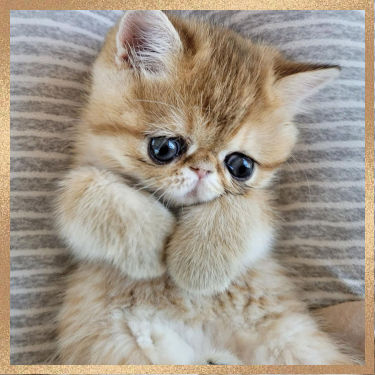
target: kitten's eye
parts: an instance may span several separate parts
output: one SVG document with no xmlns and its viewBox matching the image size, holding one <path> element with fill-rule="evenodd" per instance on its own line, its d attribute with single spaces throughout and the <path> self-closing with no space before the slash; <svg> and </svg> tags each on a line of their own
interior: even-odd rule
<svg viewBox="0 0 375 375">
<path fill-rule="evenodd" d="M 232 176 L 238 180 L 244 181 L 250 178 L 253 172 L 254 166 L 254 161 L 250 158 L 243 154 L 239 153 L 233 153 L 226 156 L 224 162 Z"/>
<path fill-rule="evenodd" d="M 162 164 L 166 164 L 171 162 L 178 157 L 185 151 L 186 145 L 185 141 L 181 138 L 156 137 L 151 139 L 149 144 L 148 151 L 151 158 L 155 163 Z"/>
</svg>

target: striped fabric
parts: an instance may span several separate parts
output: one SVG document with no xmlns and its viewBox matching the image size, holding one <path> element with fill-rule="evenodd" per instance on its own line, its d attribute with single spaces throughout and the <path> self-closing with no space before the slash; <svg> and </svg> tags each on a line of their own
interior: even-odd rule
<svg viewBox="0 0 375 375">
<path fill-rule="evenodd" d="M 302 289 L 302 297 L 313 307 L 326 306 L 341 302 L 362 298 L 364 291 L 364 105 L 365 66 L 364 11 L 176 11 L 181 14 L 203 17 L 219 24 L 224 24 L 253 39 L 274 44 L 292 58 L 304 61 L 338 64 L 343 68 L 340 78 L 311 99 L 311 112 L 297 117 L 301 137 L 293 155 L 281 172 L 275 186 L 279 193 L 280 219 L 283 223 L 275 251 Z M 74 127 L 87 90 L 85 80 L 107 32 L 123 11 L 11 11 L 11 364 L 32 364 L 45 362 L 54 349 L 54 318 L 60 303 L 62 286 L 60 278 L 68 264 L 68 252 L 54 230 L 51 209 L 51 202 L 56 190 L 56 182 L 68 166 L 71 148 L 71 131 Z"/>
</svg>

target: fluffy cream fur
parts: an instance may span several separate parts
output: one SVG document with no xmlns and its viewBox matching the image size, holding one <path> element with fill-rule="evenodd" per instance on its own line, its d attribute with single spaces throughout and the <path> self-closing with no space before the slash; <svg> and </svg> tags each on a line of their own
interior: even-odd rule
<svg viewBox="0 0 375 375">
<path fill-rule="evenodd" d="M 266 187 L 280 164 L 287 159 L 296 140 L 297 132 L 292 120 L 305 98 L 337 75 L 338 68 L 291 62 L 271 47 L 253 44 L 231 31 L 196 22 L 170 17 L 159 11 L 129 11 L 110 33 L 93 69 L 91 92 L 78 129 L 74 165 L 62 182 L 56 212 L 60 232 L 80 264 L 70 275 L 58 325 L 60 363 L 68 364 L 341 364 L 352 362 L 317 325 L 297 297 L 293 287 L 269 254 L 274 237 L 272 198 Z M 151 137 L 180 137 L 186 140 L 186 151 L 170 164 L 158 165 L 147 153 Z M 246 181 L 235 180 L 224 165 L 225 157 L 234 152 L 240 152 L 255 160 L 253 175 Z"/>
</svg>

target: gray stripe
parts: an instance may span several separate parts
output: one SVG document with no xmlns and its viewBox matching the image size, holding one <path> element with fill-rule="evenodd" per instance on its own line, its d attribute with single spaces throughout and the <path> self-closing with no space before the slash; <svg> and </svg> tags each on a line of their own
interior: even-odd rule
<svg viewBox="0 0 375 375">
<path fill-rule="evenodd" d="M 50 307 L 56 307 L 60 305 L 62 301 L 62 297 L 61 294 L 57 294 L 56 291 L 45 291 L 43 292 L 35 292 L 31 293 L 29 292 L 24 294 L 20 293 L 13 296 L 11 293 L 10 300 L 11 309 L 19 309 L 24 310 L 33 308 Z"/>
<path fill-rule="evenodd" d="M 293 226 L 288 226 L 287 230 L 282 230 L 279 237 L 280 240 L 287 240 L 291 238 L 291 233 L 293 234 L 293 238 L 305 239 L 307 238 L 311 239 L 324 240 L 338 240 L 342 241 L 347 240 L 364 240 L 365 231 L 364 230 L 364 224 L 357 228 L 348 228 L 329 226 L 315 225 Z M 326 257 L 331 256 L 332 254 L 332 249 L 330 252 L 326 253 Z"/>
<path fill-rule="evenodd" d="M 283 28 L 279 31 L 276 27 L 275 30 L 265 30 L 260 33 L 255 29 L 253 33 L 254 24 L 250 24 L 246 27 L 242 28 L 243 32 L 247 34 L 252 40 L 263 42 L 277 46 L 282 50 L 289 51 L 294 55 L 296 50 L 300 52 L 300 48 L 292 47 L 283 48 L 283 44 L 292 42 L 298 40 L 311 40 L 315 41 L 328 39 L 325 27 L 330 24 L 329 21 L 324 21 L 326 22 L 316 25 L 309 25 L 305 32 L 301 32 L 300 26 L 296 27 L 291 26 Z M 364 28 L 359 28 L 359 30 L 353 30 L 353 27 L 349 27 L 345 25 L 335 24 L 335 26 L 329 34 L 329 38 L 345 41 L 364 42 L 365 32 Z M 353 56 L 354 60 L 358 60 L 362 53 L 359 56 L 354 54 L 355 50 L 353 47 L 347 51 L 339 59 L 345 59 L 349 56 Z M 335 48 L 334 42 L 332 43 L 333 51 L 328 48 L 329 52 L 328 56 L 324 57 L 326 62 L 331 56 L 337 59 L 337 54 L 333 54 L 342 47 Z M 306 48 L 307 56 L 311 55 L 314 62 L 319 58 L 319 54 L 317 55 L 315 50 L 312 52 L 308 50 L 308 47 L 301 47 Z M 294 34 L 298 29 L 298 37 L 297 39 Z M 363 38 L 357 38 L 360 34 Z M 306 58 L 305 52 L 304 57 Z"/>
<path fill-rule="evenodd" d="M 328 110 L 322 111 L 317 110 L 319 109 L 310 110 L 308 115 L 297 115 L 294 122 L 303 124 L 306 123 L 314 123 L 334 121 L 365 121 L 365 112 L 356 108 L 335 108 L 333 107 Z M 349 76 L 344 79 L 353 79 Z M 357 80 L 358 78 L 352 78 Z"/>
<path fill-rule="evenodd" d="M 32 191 L 36 191 L 40 192 L 44 191 L 48 192 L 49 191 L 53 191 L 57 189 L 59 179 L 55 178 L 39 178 L 35 177 L 25 178 L 19 178 L 13 177 L 10 182 L 11 186 L 11 198 L 12 196 L 12 192 L 17 191 L 23 191 L 27 192 Z"/>
<path fill-rule="evenodd" d="M 91 65 L 95 59 L 95 51 L 90 54 L 79 49 L 79 45 L 77 50 L 71 48 L 67 46 L 57 45 L 51 45 L 51 40 L 47 40 L 43 43 L 39 42 L 34 44 L 31 44 L 28 42 L 17 41 L 11 44 L 11 58 L 15 58 L 15 56 L 20 55 L 45 56 L 49 56 L 58 59 L 68 60 L 74 62 L 83 63 L 89 65 Z"/>
<path fill-rule="evenodd" d="M 62 277 L 63 273 L 53 273 L 49 274 L 43 274 L 28 276 L 13 276 L 10 283 L 11 288 L 16 288 L 29 289 L 48 286 L 55 285 L 58 287 L 63 287 L 58 284 L 62 282 Z M 14 327 L 27 327 L 31 322 L 25 323 L 25 316 L 21 319 L 11 319 L 12 325 Z M 45 313 L 44 316 L 51 317 L 51 313 Z M 49 319 L 44 319 L 44 321 L 53 321 L 50 317 Z M 38 318 L 40 321 L 42 317 L 39 316 Z M 38 319 L 33 322 L 38 323 Z"/>
<path fill-rule="evenodd" d="M 304 245 L 290 245 L 286 246 L 278 245 L 275 249 L 275 254 L 286 257 L 297 257 L 315 259 L 364 259 L 365 252 L 364 249 L 364 240 L 363 242 L 363 247 L 359 248 L 355 246 L 353 246 L 342 248 L 327 247 L 323 245 L 316 246 Z"/>
<path fill-rule="evenodd" d="M 55 249 L 64 248 L 64 242 L 55 235 L 44 235 L 11 235 L 10 242 L 11 250 L 13 250 L 13 254 L 17 254 L 17 250 L 28 249 L 39 249 L 41 242 L 46 249 L 44 254 L 49 255 L 47 249 Z"/>
<path fill-rule="evenodd" d="M 28 75 L 32 77 L 45 77 L 61 79 L 61 78 L 81 83 L 85 83 L 89 78 L 89 71 L 90 67 L 88 66 L 85 72 L 62 66 L 57 65 L 53 63 L 49 64 L 31 63 L 22 63 L 12 62 L 10 69 L 11 75 Z"/>
<path fill-rule="evenodd" d="M 38 150 L 44 152 L 52 152 L 66 154 L 72 154 L 72 140 L 64 140 L 60 138 L 48 137 L 47 138 L 32 136 L 13 136 L 11 140 L 10 146 L 13 152 L 16 151 L 29 151 Z"/>
<path fill-rule="evenodd" d="M 11 316 L 10 319 L 10 323 L 12 328 L 22 328 L 36 326 L 40 324 L 42 322 L 53 322 L 55 319 L 57 314 L 57 310 L 53 311 L 41 313 L 31 315 L 27 315 Z M 25 314 L 27 314 L 27 311 L 25 311 Z"/>
<path fill-rule="evenodd" d="M 75 27 L 79 26 L 81 28 L 103 37 L 104 37 L 110 27 L 105 23 L 99 19 L 95 19 L 89 16 L 83 12 L 79 12 L 72 10 L 67 10 L 63 12 L 56 10 L 49 10 L 48 12 L 39 10 L 27 10 L 25 11 L 22 10 L 13 12 L 11 17 L 23 18 L 28 19 L 41 18 L 45 18 L 49 20 L 54 21 Z M 47 14 L 49 16 L 46 18 Z"/>
<path fill-rule="evenodd" d="M 315 181 L 320 182 L 332 182 L 355 181 L 363 180 L 365 171 L 364 165 L 363 163 L 363 168 L 345 168 L 323 167 L 315 168 L 313 169 L 305 168 L 302 170 L 290 170 L 281 169 L 279 173 L 277 183 L 280 184 L 284 183 L 303 182 Z M 291 160 L 289 165 L 293 165 L 295 161 Z M 348 160 L 349 162 L 353 160 Z"/>
<path fill-rule="evenodd" d="M 337 187 L 327 188 L 314 185 L 315 186 L 302 186 L 295 188 L 282 188 L 278 189 L 280 194 L 279 201 L 280 203 L 284 201 L 293 202 L 308 202 L 306 203 L 315 202 L 363 202 L 365 192 L 363 183 L 363 187 L 350 187 L 346 188 L 342 187 Z"/>
<path fill-rule="evenodd" d="M 10 224 L 10 229 L 12 233 L 12 231 L 31 230 L 53 230 L 55 229 L 53 220 L 49 218 L 15 218 L 11 217 Z M 41 247 L 44 244 L 40 244 Z M 15 251 L 14 248 L 13 251 Z"/>
<path fill-rule="evenodd" d="M 22 100 L 18 101 L 10 100 L 10 106 L 12 111 L 23 112 L 41 112 L 47 114 L 66 116 L 68 115 L 74 117 L 79 118 L 80 109 L 77 102 L 77 106 L 62 104 L 55 104 L 47 102 L 43 102 L 31 100 L 24 101 Z"/>
<path fill-rule="evenodd" d="M 83 104 L 85 100 L 85 94 L 82 89 L 79 89 L 67 87 L 61 87 L 57 85 L 51 84 L 47 84 L 43 83 L 37 84 L 33 82 L 11 82 L 11 95 L 22 95 L 43 97 L 47 98 L 62 99 L 70 98 L 68 99 L 76 101 L 80 104 Z"/>
<path fill-rule="evenodd" d="M 281 258 L 281 262 L 289 269 L 291 275 L 305 277 L 303 276 L 309 275 L 309 277 L 337 277 L 338 279 L 343 278 L 357 279 L 364 280 L 365 274 L 365 267 L 357 265 L 339 265 L 321 266 L 298 264 L 294 264 L 292 267 L 290 264 L 286 265 Z"/>
<path fill-rule="evenodd" d="M 312 208 L 307 206 L 301 209 L 290 210 L 288 211 L 284 211 L 281 213 L 282 219 L 288 222 L 297 222 L 300 220 L 323 220 L 335 222 L 338 221 L 355 221 L 364 220 L 365 215 L 364 208 L 347 209 L 346 209 L 344 205 L 341 209 L 331 208 L 325 208 L 323 207 L 318 209 Z"/>
<path fill-rule="evenodd" d="M 19 36 L 38 37 L 47 37 L 51 39 L 65 41 L 69 42 L 89 48 L 93 49 L 95 51 L 99 51 L 101 46 L 101 42 L 89 36 L 70 31 L 65 29 L 63 32 L 57 27 L 50 27 L 39 25 L 22 25 L 18 25 L 10 26 L 10 32 L 11 38 Z"/>
<path fill-rule="evenodd" d="M 315 281 L 313 282 L 306 282 L 304 283 L 302 288 L 301 289 L 305 292 L 314 292 L 318 290 L 321 291 L 331 292 L 334 296 L 335 293 L 346 293 L 350 294 L 353 290 L 343 283 L 337 280 L 336 281 L 326 282 Z M 354 291 L 355 290 L 360 294 L 361 292 L 360 287 L 358 288 L 354 287 Z"/>
<path fill-rule="evenodd" d="M 24 364 L 25 365 L 30 365 L 43 364 L 47 363 L 49 357 L 51 357 L 54 353 L 54 349 L 48 349 L 50 350 L 38 351 L 27 352 L 17 353 L 13 353 L 11 354 L 10 363 L 16 365 L 14 364 L 20 365 Z M 55 345 L 51 345 L 52 348 Z"/>
<path fill-rule="evenodd" d="M 10 130 L 12 135 L 12 130 L 23 131 L 28 130 L 32 130 L 43 131 L 48 130 L 52 131 L 56 133 L 60 133 L 65 134 L 68 138 L 71 133 L 71 130 L 74 125 L 74 119 L 70 122 L 61 122 L 50 120 L 41 120 L 29 118 L 15 118 L 11 116 L 11 128 Z"/>
<path fill-rule="evenodd" d="M 51 330 L 47 328 L 42 329 L 30 332 L 29 331 L 27 335 L 11 335 L 10 340 L 12 346 L 26 346 L 31 344 L 33 345 L 44 344 L 50 342 L 52 343 L 54 341 L 56 333 L 55 330 Z"/>
<path fill-rule="evenodd" d="M 56 172 L 65 170 L 69 167 L 70 161 L 66 160 L 55 159 L 51 157 L 48 160 L 35 157 L 35 158 L 20 157 L 14 158 L 16 157 L 11 157 L 11 171 L 16 172 L 23 172 L 27 171 L 34 172 Z"/>
<path fill-rule="evenodd" d="M 62 267 L 66 266 L 68 261 L 69 257 L 68 255 L 30 255 L 26 256 L 17 256 L 17 262 L 11 262 L 11 271 L 25 270 L 30 269 L 48 269 L 48 267 Z"/>
<path fill-rule="evenodd" d="M 356 160 L 364 162 L 365 158 L 364 147 L 364 141 L 363 143 L 363 147 L 349 148 L 348 149 L 342 148 L 332 147 L 328 147 L 324 150 L 314 150 L 296 151 L 292 154 L 298 162 L 311 162 L 334 161 L 344 161 L 346 160 L 351 161 Z"/>
<path fill-rule="evenodd" d="M 364 141 L 365 137 L 365 128 L 364 123 L 362 127 L 357 127 L 355 133 L 353 130 L 353 126 L 332 126 L 332 128 L 322 129 L 317 130 L 312 127 L 300 129 L 300 143 L 302 143 L 304 139 L 309 140 L 309 144 L 320 143 L 318 142 L 336 141 L 338 138 L 343 141 L 356 140 Z"/>
</svg>

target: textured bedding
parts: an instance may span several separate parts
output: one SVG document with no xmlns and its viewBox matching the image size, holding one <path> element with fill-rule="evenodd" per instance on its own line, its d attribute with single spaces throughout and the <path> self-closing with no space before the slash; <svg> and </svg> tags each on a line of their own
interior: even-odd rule
<svg viewBox="0 0 375 375">
<path fill-rule="evenodd" d="M 342 69 L 340 77 L 311 99 L 309 113 L 297 117 L 296 121 L 300 130 L 300 140 L 292 157 L 280 172 L 274 185 L 278 195 L 279 216 L 282 224 L 274 252 L 288 268 L 290 275 L 301 288 L 301 295 L 312 308 L 334 305 L 338 303 L 362 299 L 364 294 L 364 156 L 365 116 L 364 112 L 365 64 L 364 11 L 174 11 L 185 16 L 199 16 L 230 27 L 246 36 L 275 45 L 288 56 L 297 60 L 340 65 Z M 85 99 L 90 68 L 101 46 L 105 34 L 123 12 L 119 11 L 11 11 L 11 312 L 11 364 L 45 363 L 54 349 L 54 318 L 60 303 L 63 284 L 61 277 L 69 265 L 68 250 L 56 236 L 51 209 L 57 182 L 69 165 L 71 149 L 71 135 Z"/>
</svg>

